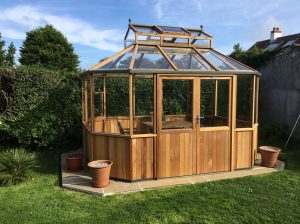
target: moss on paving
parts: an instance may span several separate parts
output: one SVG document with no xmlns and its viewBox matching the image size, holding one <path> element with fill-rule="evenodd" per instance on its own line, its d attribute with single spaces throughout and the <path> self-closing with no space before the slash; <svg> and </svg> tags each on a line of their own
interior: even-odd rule
<svg viewBox="0 0 300 224">
<path fill-rule="evenodd" d="M 40 156 L 40 167 L 35 170 L 33 174 L 34 179 L 16 186 L 4 187 L 0 188 L 0 223 L 7 223 L 184 223 L 188 222 L 197 223 L 300 223 L 300 151 L 296 148 L 283 153 L 283 157 L 288 159 L 288 169 L 281 172 L 221 181 L 184 186 L 173 187 L 142 192 L 104 197 L 66 190 L 59 187 L 59 153 L 54 151 L 43 152 Z"/>
</svg>

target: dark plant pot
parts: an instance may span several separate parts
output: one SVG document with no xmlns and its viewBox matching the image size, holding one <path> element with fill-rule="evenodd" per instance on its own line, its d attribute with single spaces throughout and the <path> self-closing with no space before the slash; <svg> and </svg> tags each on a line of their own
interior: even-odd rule
<svg viewBox="0 0 300 224">
<path fill-rule="evenodd" d="M 75 153 L 77 154 L 70 154 L 65 156 L 66 164 L 67 162 L 67 167 L 68 171 L 74 172 L 79 171 L 82 169 L 83 154 L 79 153 Z"/>
<path fill-rule="evenodd" d="M 261 155 L 262 164 L 261 165 L 265 167 L 269 167 L 272 168 L 276 166 L 277 159 L 279 154 L 281 150 L 281 149 L 275 147 L 269 146 L 260 146 L 259 149 L 259 151 Z"/>
<path fill-rule="evenodd" d="M 110 181 L 109 182 L 111 167 L 113 163 L 113 162 L 109 160 L 96 160 L 89 163 L 88 162 L 88 166 L 92 176 L 92 183 L 93 187 L 98 188 L 104 187 L 108 186 Z M 97 167 L 97 163 L 98 165 L 100 163 L 107 163 L 107 165 L 105 166 Z"/>
</svg>

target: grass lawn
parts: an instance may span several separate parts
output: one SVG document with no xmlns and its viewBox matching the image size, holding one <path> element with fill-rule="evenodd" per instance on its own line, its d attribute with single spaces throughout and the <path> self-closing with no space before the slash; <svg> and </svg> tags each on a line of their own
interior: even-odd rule
<svg viewBox="0 0 300 224">
<path fill-rule="evenodd" d="M 230 180 L 185 186 L 167 188 L 128 194 L 103 197 L 66 190 L 59 187 L 59 152 L 51 151 L 40 153 L 40 167 L 33 172 L 34 179 L 16 186 L 0 187 L 0 223 L 132 223 L 184 223 L 188 222 L 207 223 L 300 223 L 300 155 L 299 146 L 295 145 L 281 155 L 288 160 L 288 169 L 277 173 L 253 176 Z"/>
</svg>

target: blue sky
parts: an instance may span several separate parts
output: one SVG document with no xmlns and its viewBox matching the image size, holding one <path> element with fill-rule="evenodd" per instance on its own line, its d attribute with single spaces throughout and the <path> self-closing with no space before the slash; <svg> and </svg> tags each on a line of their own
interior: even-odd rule
<svg viewBox="0 0 300 224">
<path fill-rule="evenodd" d="M 53 25 L 63 33 L 74 46 L 76 52 L 80 57 L 80 67 L 86 69 L 103 58 L 112 55 L 123 48 L 123 38 L 127 28 L 128 18 L 132 19 L 133 23 L 140 23 L 160 25 L 168 25 L 198 28 L 202 23 L 206 32 L 214 37 L 214 48 L 226 54 L 231 53 L 233 44 L 240 43 L 245 50 L 258 40 L 268 39 L 272 27 L 276 26 L 280 27 L 284 35 L 300 33 L 300 0 L 189 0 L 130 0 L 126 1 L 102 0 L 39 0 L 1 0 L 0 9 L 0 31 L 4 40 L 8 43 L 13 41 L 17 47 L 21 46 L 27 31 L 49 23 Z"/>
</svg>

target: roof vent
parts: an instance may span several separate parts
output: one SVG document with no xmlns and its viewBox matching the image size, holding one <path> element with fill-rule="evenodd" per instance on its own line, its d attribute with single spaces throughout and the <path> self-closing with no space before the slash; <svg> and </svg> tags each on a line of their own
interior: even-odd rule
<svg viewBox="0 0 300 224">
<path fill-rule="evenodd" d="M 273 30 L 271 31 L 270 38 L 270 42 L 272 42 L 276 40 L 277 38 L 282 37 L 282 33 L 279 27 L 273 27 Z"/>
</svg>

